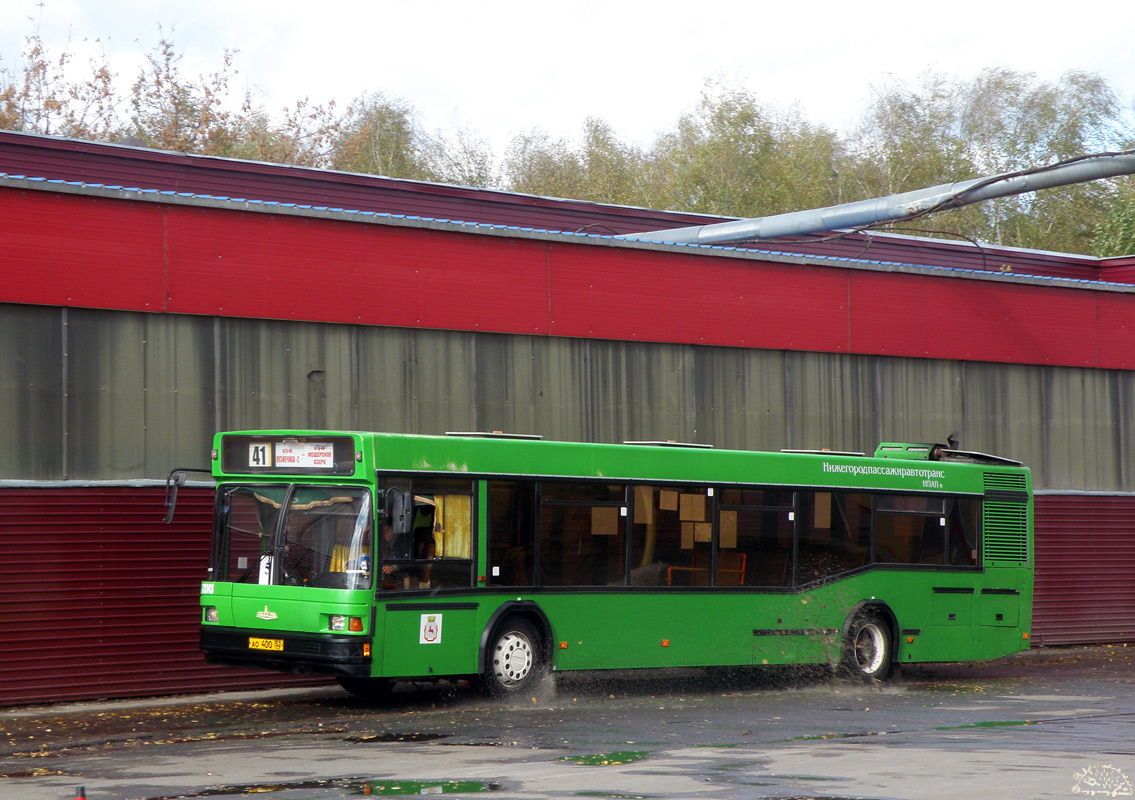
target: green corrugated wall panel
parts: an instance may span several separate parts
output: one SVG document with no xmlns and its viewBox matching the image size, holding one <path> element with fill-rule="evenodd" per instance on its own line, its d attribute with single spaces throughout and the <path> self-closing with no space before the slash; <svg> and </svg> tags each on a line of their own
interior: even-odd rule
<svg viewBox="0 0 1135 800">
<path fill-rule="evenodd" d="M 959 430 L 964 417 L 964 409 L 961 385 L 960 365 L 956 362 L 915 359 L 889 359 L 878 356 L 875 360 L 878 377 L 878 410 L 874 434 L 863 443 L 866 448 L 873 449 L 872 441 L 945 442 L 950 433 L 958 433 L 964 445 L 969 446 L 964 430 Z"/>
<path fill-rule="evenodd" d="M 470 426 L 480 430 L 498 430 L 526 434 L 537 434 L 553 440 L 585 440 L 590 429 L 589 366 L 589 341 L 574 339 L 557 339 L 497 334 L 477 334 L 475 341 L 475 368 L 474 403 L 475 419 Z"/>
<path fill-rule="evenodd" d="M 74 309 L 67 314 L 67 377 L 69 477 L 73 479 L 127 479 L 147 476 L 145 455 L 147 378 L 146 373 L 147 317 L 140 314 L 124 314 L 111 317 L 104 313 Z M 171 424 L 165 420 L 156 420 L 155 425 Z"/>
<path fill-rule="evenodd" d="M 413 341 L 416 335 L 423 333 L 406 329 L 362 328 L 358 330 L 358 419 L 356 427 L 365 430 L 371 428 L 384 430 L 389 428 L 415 433 L 413 404 L 414 394 L 412 367 Z"/>
<path fill-rule="evenodd" d="M 195 466 L 207 464 L 209 447 L 200 442 L 213 428 L 214 369 L 212 321 L 206 318 L 127 314 L 71 309 L 65 315 L 67 389 L 66 394 L 68 467 L 67 478 L 82 480 L 122 480 L 164 477 L 171 466 Z M 62 357 L 55 358 L 55 369 L 63 371 Z"/>
<path fill-rule="evenodd" d="M 877 431 L 890 428 L 889 420 L 880 418 L 880 403 L 875 358 L 850 358 L 840 354 L 791 352 L 784 354 L 786 391 L 787 439 L 785 446 L 794 449 L 830 449 L 872 452 L 880 437 Z"/>
<path fill-rule="evenodd" d="M 785 354 L 781 351 L 722 348 L 695 348 L 694 354 L 693 396 L 696 407 L 696 428 L 698 441 L 742 449 L 779 449 L 789 446 L 785 426 Z"/>
<path fill-rule="evenodd" d="M 1135 416 L 1135 372 L 575 339 L 0 305 L 0 479 L 30 480 L 163 478 L 171 467 L 204 464 L 210 435 L 216 428 L 336 428 L 436 434 L 452 430 L 501 430 L 569 441 L 678 440 L 738 449 L 823 448 L 871 452 L 879 441 L 941 441 L 956 432 L 966 448 L 1017 458 L 1031 467 L 1037 489 L 1128 491 L 1135 489 L 1135 462 L 1129 429 Z"/>
<path fill-rule="evenodd" d="M 984 363 L 967 363 L 958 366 L 962 376 L 962 443 L 966 448 L 1015 458 L 1026 462 L 1034 471 L 1034 486 L 1039 488 L 1045 479 L 1036 472 L 1044 469 L 1044 461 L 1038 445 L 1041 440 L 1039 428 L 1035 421 L 1042 418 L 1039 384 L 1040 374 L 1044 368 Z"/>
<path fill-rule="evenodd" d="M 63 375 L 63 310 L 59 308 L 0 304 L 0 478 L 32 480 L 59 479 L 64 472 Z"/>
<path fill-rule="evenodd" d="M 413 428 L 416 432 L 437 433 L 456 429 L 463 430 L 475 425 L 473 398 L 474 372 L 474 334 L 463 332 L 418 331 L 410 339 L 405 380 L 411 394 L 403 399 L 410 409 Z"/>
<path fill-rule="evenodd" d="M 358 428 L 365 430 L 396 430 L 413 433 L 437 433 L 456 429 L 465 430 L 473 424 L 472 376 L 473 372 L 473 333 L 384 328 L 358 328 Z"/>
<path fill-rule="evenodd" d="M 1118 444 L 1124 440 L 1125 419 L 1116 389 L 1127 375 L 1107 370 L 1082 370 L 1075 380 L 1055 371 L 1043 372 L 1041 388 L 1043 418 L 1050 420 L 1043 430 L 1047 481 L 1058 486 L 1074 486 L 1088 490 L 1103 489 L 1113 484 L 1121 467 L 1119 459 L 1128 455 Z M 1126 382 L 1128 394 L 1132 388 L 1129 378 Z"/>
<path fill-rule="evenodd" d="M 350 326 L 233 319 L 223 319 L 219 321 L 218 341 L 220 426 L 224 428 L 267 426 L 287 428 L 351 428 L 353 423 L 352 376 L 352 330 Z"/>
<path fill-rule="evenodd" d="M 592 428 L 590 436 L 593 441 L 604 442 L 657 439 L 696 442 L 699 438 L 695 425 L 693 347 L 591 340 L 589 344 L 590 360 L 588 372 L 581 377 L 590 381 Z"/>
<path fill-rule="evenodd" d="M 210 445 L 201 441 L 215 425 L 215 361 L 213 357 L 214 325 L 212 319 L 195 317 L 176 317 L 169 320 L 155 315 L 146 318 L 145 377 L 145 459 L 146 477 L 163 478 L 174 465 L 201 469 L 209 463 Z"/>
</svg>

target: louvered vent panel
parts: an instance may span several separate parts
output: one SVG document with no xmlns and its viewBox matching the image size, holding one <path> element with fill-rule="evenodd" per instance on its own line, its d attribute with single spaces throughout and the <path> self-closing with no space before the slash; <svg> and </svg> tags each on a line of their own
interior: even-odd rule
<svg viewBox="0 0 1135 800">
<path fill-rule="evenodd" d="M 1011 491 L 1026 491 L 1027 488 L 1025 475 L 1021 473 L 994 473 L 986 472 L 984 475 L 984 485 L 987 492 L 992 490 Z"/>
<path fill-rule="evenodd" d="M 1027 506 L 1023 503 L 996 501 L 987 500 L 984 505 L 984 520 L 983 533 L 985 562 L 989 564 L 995 562 L 1009 562 L 1022 565 L 1028 562 Z"/>
</svg>

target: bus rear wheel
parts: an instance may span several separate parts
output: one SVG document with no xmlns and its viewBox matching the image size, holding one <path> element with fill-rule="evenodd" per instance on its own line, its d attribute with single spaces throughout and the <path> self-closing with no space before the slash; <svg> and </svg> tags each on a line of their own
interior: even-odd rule
<svg viewBox="0 0 1135 800">
<path fill-rule="evenodd" d="M 497 627 L 491 639 L 486 655 L 484 672 L 480 677 L 480 687 L 492 696 L 505 697 L 526 693 L 540 684 L 546 676 L 547 664 L 540 638 L 534 626 L 525 619 L 514 617 L 506 620 Z"/>
<path fill-rule="evenodd" d="M 849 627 L 844 645 L 844 666 L 854 674 L 867 681 L 883 681 L 891 670 L 893 656 L 893 643 L 889 627 L 879 614 L 872 612 L 863 612 L 856 616 Z"/>
</svg>

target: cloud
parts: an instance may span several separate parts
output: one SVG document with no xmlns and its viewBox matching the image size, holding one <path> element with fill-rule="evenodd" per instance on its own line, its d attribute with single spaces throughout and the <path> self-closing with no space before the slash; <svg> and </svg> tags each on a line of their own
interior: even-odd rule
<svg viewBox="0 0 1135 800">
<path fill-rule="evenodd" d="M 225 50 L 237 50 L 235 89 L 249 88 L 274 113 L 300 99 L 344 105 L 364 93 L 381 92 L 407 100 L 430 128 L 448 127 L 459 119 L 489 137 L 498 149 L 514 134 L 539 128 L 555 136 L 576 136 L 587 116 L 603 117 L 621 137 L 645 145 L 696 104 L 705 79 L 715 76 L 744 87 L 768 104 L 799 108 L 807 119 L 846 131 L 870 101 L 873 87 L 891 79 L 913 82 L 929 68 L 962 79 L 987 66 L 1007 66 L 1052 81 L 1069 68 L 1100 72 L 1127 102 L 1135 97 L 1135 51 L 1126 39 L 1135 26 L 1135 5 L 1110 10 L 1106 19 L 1065 15 L 1059 20 L 1009 4 L 959 0 L 947 6 L 884 2 L 868 7 L 818 0 L 807 5 L 709 1 L 694 5 L 672 2 L 603 3 L 587 0 L 548 5 L 508 0 L 480 4 L 443 0 L 427 4 L 382 0 L 341 0 L 321 6 L 297 0 L 43 0 L 0 0 L 0 58 L 7 69 L 19 63 L 22 39 L 36 27 L 54 48 L 98 38 L 121 79 L 131 80 L 163 32 L 172 37 L 186 76 L 216 72 Z"/>
</svg>

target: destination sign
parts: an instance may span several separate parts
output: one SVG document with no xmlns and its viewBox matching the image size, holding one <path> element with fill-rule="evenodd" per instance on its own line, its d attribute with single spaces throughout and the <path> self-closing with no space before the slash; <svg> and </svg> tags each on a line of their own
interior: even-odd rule
<svg viewBox="0 0 1135 800">
<path fill-rule="evenodd" d="M 324 442 L 318 443 L 281 442 L 275 445 L 275 467 L 283 469 L 300 468 L 323 469 L 334 469 L 334 444 Z"/>
<path fill-rule="evenodd" d="M 231 473 L 287 473 L 310 474 L 326 473 L 335 475 L 354 474 L 355 456 L 353 440 L 348 437 L 330 437 L 309 440 L 304 438 L 272 438 L 260 436 L 227 436 L 223 438 L 222 455 L 223 471 Z"/>
</svg>

